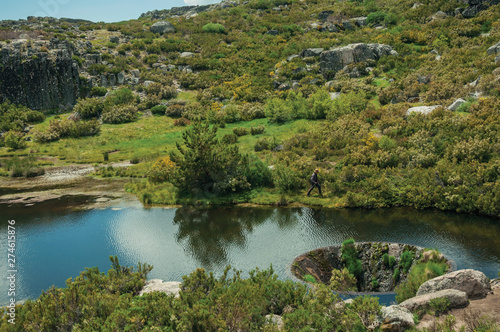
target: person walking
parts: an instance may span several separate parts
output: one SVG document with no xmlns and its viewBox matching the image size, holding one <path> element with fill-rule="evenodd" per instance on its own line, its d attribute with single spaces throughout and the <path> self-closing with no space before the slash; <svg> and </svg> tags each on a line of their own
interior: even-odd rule
<svg viewBox="0 0 500 332">
<path fill-rule="evenodd" d="M 307 196 L 309 196 L 312 190 L 316 187 L 317 187 L 319 191 L 319 195 L 322 196 L 321 187 L 318 178 L 319 169 L 315 169 L 313 173 L 310 178 L 311 186 L 307 193 Z"/>
</svg>

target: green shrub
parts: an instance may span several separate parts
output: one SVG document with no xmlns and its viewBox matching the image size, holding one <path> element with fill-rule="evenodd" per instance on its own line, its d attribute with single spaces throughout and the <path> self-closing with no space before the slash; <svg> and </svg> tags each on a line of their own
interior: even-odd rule
<svg viewBox="0 0 500 332">
<path fill-rule="evenodd" d="M 69 331 L 80 325 L 85 324 L 90 330 L 98 330 L 103 327 L 107 319 L 113 317 L 112 313 L 116 310 L 129 307 L 132 296 L 136 295 L 144 285 L 148 274 L 152 270 L 151 266 L 139 263 L 136 271 L 133 267 L 122 267 L 116 257 L 110 257 L 112 266 L 107 275 L 101 273 L 97 267 L 88 268 L 73 280 L 69 278 L 64 289 L 53 287 L 43 292 L 37 301 L 28 300 L 24 304 L 16 306 L 16 325 L 21 326 L 19 330 L 30 331 Z M 7 326 L 8 315 L 2 315 L 0 326 Z"/>
<path fill-rule="evenodd" d="M 396 261 L 396 258 L 395 257 L 391 255 L 390 257 L 389 255 L 389 268 L 391 268 L 395 265 Z"/>
<path fill-rule="evenodd" d="M 153 106 L 151 109 L 152 114 L 159 115 L 165 115 L 165 110 L 166 112 L 167 107 L 163 105 L 155 105 L 157 106 Z"/>
<path fill-rule="evenodd" d="M 78 101 L 73 110 L 75 112 L 79 114 L 82 119 L 87 119 L 96 118 L 100 117 L 103 112 L 104 112 L 106 108 L 105 103 L 101 99 L 97 98 L 88 98 L 86 99 L 82 99 Z"/>
<path fill-rule="evenodd" d="M 22 149 L 24 149 L 27 145 L 26 141 L 24 139 L 24 134 L 16 131 L 10 130 L 3 136 L 4 144 L 9 148 L 13 150 Z"/>
<path fill-rule="evenodd" d="M 165 114 L 170 117 L 175 118 L 177 118 L 182 117 L 186 109 L 186 108 L 184 105 L 180 104 L 170 104 L 166 109 Z"/>
<path fill-rule="evenodd" d="M 117 105 L 112 107 L 108 110 L 102 114 L 102 119 L 103 123 L 116 124 L 131 122 L 137 120 L 138 116 L 136 107 L 132 105 L 123 105 L 121 106 Z"/>
<path fill-rule="evenodd" d="M 174 121 L 173 125 L 176 126 L 187 126 L 191 124 L 190 120 L 183 117 L 180 118 L 175 120 Z"/>
<path fill-rule="evenodd" d="M 253 160 L 249 161 L 247 169 L 245 172 L 245 175 L 249 183 L 251 184 L 252 188 L 271 186 L 273 183 L 273 175 L 271 171 L 264 162 L 257 158 Z"/>
<path fill-rule="evenodd" d="M 233 133 L 229 133 L 231 134 L 225 134 L 222 139 L 223 141 L 224 142 L 228 144 L 233 144 L 237 143 L 238 139 L 238 136 Z"/>
<path fill-rule="evenodd" d="M 318 283 L 317 282 L 316 278 L 309 274 L 307 274 L 303 276 L 303 280 L 306 282 L 314 284 Z"/>
<path fill-rule="evenodd" d="M 355 242 L 353 238 L 346 240 L 342 243 L 341 251 L 342 259 L 350 274 L 355 275 L 353 276 L 358 277 L 363 273 L 361 260 L 358 259 L 358 253 L 355 246 Z"/>
<path fill-rule="evenodd" d="M 237 127 L 233 128 L 233 133 L 238 136 L 243 136 L 248 134 L 248 129 L 244 127 Z"/>
<path fill-rule="evenodd" d="M 371 281 L 372 287 L 372 289 L 376 290 L 377 288 L 378 290 L 379 284 L 379 283 L 377 279 L 378 278 L 373 277 Z"/>
<path fill-rule="evenodd" d="M 206 23 L 202 28 L 202 29 L 204 32 L 213 33 L 225 33 L 225 27 L 222 25 L 218 23 Z"/>
<path fill-rule="evenodd" d="M 430 308 L 434 311 L 434 316 L 439 316 L 449 311 L 450 309 L 451 304 L 448 298 L 444 297 L 445 298 L 439 298 L 431 299 L 429 303 Z"/>
<path fill-rule="evenodd" d="M 3 166 L 9 173 L 9 177 L 33 177 L 43 175 L 46 171 L 42 168 L 36 166 L 36 158 L 32 156 L 23 158 L 15 157 L 10 158 L 5 161 Z"/>
<path fill-rule="evenodd" d="M 331 103 L 331 107 L 326 109 L 327 113 L 327 119 L 331 121 L 335 121 L 342 116 L 348 114 L 354 114 L 359 113 L 365 109 L 368 103 L 365 97 L 366 97 L 364 93 L 359 93 L 351 92 L 349 93 L 341 94 L 338 98 L 334 99 Z"/>
<path fill-rule="evenodd" d="M 283 100 L 279 98 L 273 98 L 267 100 L 265 105 L 264 110 L 266 117 L 270 123 L 284 123 L 289 121 L 295 118 L 292 113 L 292 109 L 290 104 Z"/>
<path fill-rule="evenodd" d="M 4 103 L 0 103 L 0 132 L 12 130 L 20 132 L 24 130 L 27 125 L 31 123 L 37 123 L 42 122 L 45 118 L 44 114 L 38 111 L 34 111 L 20 105 L 18 106 L 5 101 Z"/>
<path fill-rule="evenodd" d="M 399 280 L 400 276 L 400 272 L 399 268 L 397 268 L 394 270 L 393 277 L 394 282 L 397 282 Z"/>
<path fill-rule="evenodd" d="M 386 18 L 387 14 L 386 13 L 381 11 L 376 11 L 378 12 L 373 12 L 369 14 L 368 14 L 366 23 L 367 22 L 369 24 L 379 24 L 383 23 Z"/>
<path fill-rule="evenodd" d="M 59 140 L 60 138 L 71 137 L 75 138 L 85 136 L 92 136 L 96 135 L 100 133 L 100 125 L 98 120 L 94 119 L 86 121 L 80 120 L 82 121 L 62 120 L 59 119 L 51 121 L 48 128 L 45 132 L 34 132 L 34 139 L 39 142 L 44 143 Z"/>
<path fill-rule="evenodd" d="M 91 93 L 90 91 L 91 96 L 96 97 L 101 97 L 106 95 L 108 90 L 106 89 L 108 88 L 104 87 L 94 86 L 93 88 L 92 86 Z"/>
<path fill-rule="evenodd" d="M 405 282 L 399 285 L 395 288 L 396 294 L 396 300 L 399 304 L 405 300 L 416 296 L 418 289 L 424 282 L 428 280 L 444 274 L 447 270 L 447 266 L 445 261 L 438 261 L 430 260 L 426 262 L 420 262 L 416 264 L 412 267 L 411 271 L 407 278 Z"/>
<path fill-rule="evenodd" d="M 131 90 L 127 88 L 122 88 L 117 90 L 116 90 L 109 95 L 106 99 L 106 102 L 111 104 L 112 105 L 121 105 L 128 104 L 135 101 L 135 98 Z"/>
<path fill-rule="evenodd" d="M 412 251 L 407 250 L 403 252 L 400 259 L 400 266 L 401 266 L 404 273 L 407 273 L 411 266 L 413 262 L 414 254 Z"/>
<path fill-rule="evenodd" d="M 304 187 L 303 179 L 300 176 L 293 168 L 280 164 L 275 166 L 273 173 L 274 177 L 274 182 L 277 189 L 280 194 L 285 194 Z"/>
<path fill-rule="evenodd" d="M 386 253 L 384 253 L 382 257 L 382 258 L 384 265 L 388 267 L 389 265 L 389 255 Z"/>
<path fill-rule="evenodd" d="M 257 135 L 262 134 L 265 130 L 265 126 L 261 125 L 256 126 L 258 127 L 254 127 L 252 126 L 250 127 L 250 131 L 251 135 Z"/>
<path fill-rule="evenodd" d="M 336 269 L 332 270 L 332 276 L 330 279 L 330 283 L 329 285 L 332 290 L 337 291 L 357 291 L 356 282 L 356 277 L 349 273 L 349 271 L 345 267 L 341 270 Z"/>
</svg>

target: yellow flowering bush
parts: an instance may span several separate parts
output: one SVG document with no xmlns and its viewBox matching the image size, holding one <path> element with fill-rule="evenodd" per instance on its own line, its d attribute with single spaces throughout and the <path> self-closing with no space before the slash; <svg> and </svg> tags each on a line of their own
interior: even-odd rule
<svg viewBox="0 0 500 332">
<path fill-rule="evenodd" d="M 158 158 L 156 162 L 152 166 L 148 173 L 148 178 L 150 182 L 154 183 L 167 182 L 171 180 L 174 173 L 176 167 L 175 163 L 171 160 L 169 156 Z"/>
</svg>

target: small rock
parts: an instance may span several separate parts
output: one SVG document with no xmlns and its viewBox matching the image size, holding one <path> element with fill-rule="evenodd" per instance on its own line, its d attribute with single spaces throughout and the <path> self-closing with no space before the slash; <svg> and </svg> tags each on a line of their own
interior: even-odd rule
<svg viewBox="0 0 500 332">
<path fill-rule="evenodd" d="M 270 30 L 266 32 L 267 35 L 271 35 L 274 36 L 279 35 L 279 31 L 277 30 Z"/>
<path fill-rule="evenodd" d="M 403 331 L 410 327 L 414 326 L 413 316 L 411 312 L 407 309 L 403 307 L 396 305 L 392 305 L 388 307 L 382 307 L 381 312 L 382 324 L 379 328 L 383 331 L 392 331 L 396 332 Z"/>
<path fill-rule="evenodd" d="M 412 7 L 412 9 L 416 9 L 424 4 L 421 3 L 419 2 L 416 2 Z"/>
<path fill-rule="evenodd" d="M 278 328 L 278 330 L 282 330 L 284 328 L 284 324 L 281 316 L 279 315 L 266 315 L 265 318 L 266 324 L 271 325 L 269 324 L 276 325 Z"/>
<path fill-rule="evenodd" d="M 130 72 L 134 77 L 138 78 L 140 77 L 140 73 L 139 69 L 133 69 L 135 70 L 131 70 Z"/>
<path fill-rule="evenodd" d="M 411 113 L 415 113 L 428 114 L 432 112 L 435 109 L 439 107 L 441 107 L 441 105 L 436 105 L 432 106 L 421 106 L 409 108 L 406 112 L 406 115 L 410 115 Z"/>
<path fill-rule="evenodd" d="M 190 52 L 183 52 L 180 54 L 180 58 L 192 58 L 194 55 L 194 53 Z"/>
<path fill-rule="evenodd" d="M 115 36 L 110 36 L 109 39 L 110 42 L 115 43 L 119 43 L 119 37 Z"/>
<path fill-rule="evenodd" d="M 449 106 L 448 105 L 448 109 L 453 110 L 451 111 L 455 111 L 463 104 L 467 102 L 463 99 L 460 98 L 456 100 Z"/>
<path fill-rule="evenodd" d="M 296 58 L 299 58 L 300 56 L 296 54 L 294 54 L 290 56 L 287 58 L 287 61 L 291 61 Z"/>
<path fill-rule="evenodd" d="M 156 291 L 165 293 L 166 295 L 174 294 L 175 297 L 179 297 L 179 293 L 181 289 L 181 282 L 164 282 L 160 279 L 153 279 L 146 282 L 145 286 L 140 290 L 139 296 Z"/>
<path fill-rule="evenodd" d="M 329 93 L 331 101 L 332 100 L 339 98 L 342 93 L 340 92 L 331 92 L 333 93 Z"/>
</svg>

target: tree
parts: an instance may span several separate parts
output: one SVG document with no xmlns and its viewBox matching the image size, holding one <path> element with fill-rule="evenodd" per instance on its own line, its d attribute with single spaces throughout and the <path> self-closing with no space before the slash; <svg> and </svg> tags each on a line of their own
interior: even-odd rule
<svg viewBox="0 0 500 332">
<path fill-rule="evenodd" d="M 218 140 L 216 136 L 218 129 L 217 125 L 210 128 L 209 122 L 203 123 L 199 121 L 195 121 L 192 127 L 182 134 L 184 146 L 180 146 L 177 142 L 177 148 L 181 155 L 171 154 L 170 159 L 174 161 L 179 168 L 178 174 L 174 180 L 175 185 L 182 191 L 197 195 L 207 195 L 209 196 L 243 191 L 251 187 L 244 174 L 248 166 L 248 162 L 247 158 L 241 155 L 237 146 L 222 140 Z"/>
</svg>

